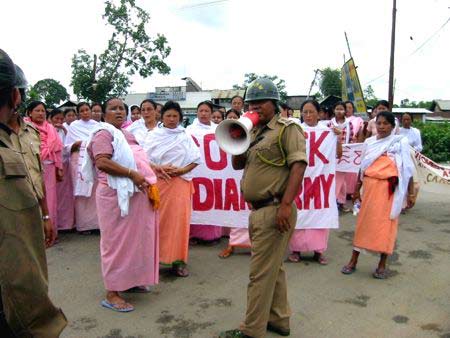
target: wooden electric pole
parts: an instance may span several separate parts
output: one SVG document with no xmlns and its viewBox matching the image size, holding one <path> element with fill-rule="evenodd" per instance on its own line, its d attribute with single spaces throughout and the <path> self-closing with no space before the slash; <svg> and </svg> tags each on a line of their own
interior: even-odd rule
<svg viewBox="0 0 450 338">
<path fill-rule="evenodd" d="M 394 97 L 394 65 L 395 43 L 395 39 L 396 17 L 396 0 L 393 0 L 392 21 L 391 45 L 390 60 L 389 81 L 389 88 L 388 97 L 389 107 L 392 112 Z"/>
</svg>

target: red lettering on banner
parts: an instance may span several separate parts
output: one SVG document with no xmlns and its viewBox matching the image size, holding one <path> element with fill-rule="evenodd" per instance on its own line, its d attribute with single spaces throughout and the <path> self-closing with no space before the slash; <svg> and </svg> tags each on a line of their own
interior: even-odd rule
<svg viewBox="0 0 450 338">
<path fill-rule="evenodd" d="M 213 183 L 210 179 L 199 177 L 195 177 L 197 178 L 193 178 L 194 191 L 195 191 L 193 198 L 193 210 L 198 211 L 207 211 L 212 209 L 214 204 L 214 193 L 213 195 L 214 188 Z M 200 185 L 203 185 L 206 191 L 206 197 L 204 201 L 200 201 Z"/>
<path fill-rule="evenodd" d="M 237 211 L 249 209 L 242 195 L 239 190 L 235 179 L 229 178 L 225 180 L 219 179 L 213 179 L 213 180 L 203 177 L 193 178 L 194 191 L 193 200 L 193 211 L 200 211 L 223 210 L 232 210 Z M 207 194 L 203 201 L 201 199 L 201 194 Z M 225 182 L 225 187 L 222 186 Z"/>
<path fill-rule="evenodd" d="M 329 133 L 329 131 L 326 131 L 322 132 L 318 140 L 316 140 L 316 134 L 313 130 L 310 134 L 309 149 L 310 150 L 309 155 L 309 166 L 311 167 L 315 166 L 315 156 L 317 156 L 324 164 L 328 164 L 329 160 L 327 159 L 323 153 L 321 153 L 319 149 L 321 145 Z"/>
<path fill-rule="evenodd" d="M 304 209 L 306 210 L 310 210 L 310 200 L 313 199 L 314 201 L 314 209 L 321 209 L 320 176 L 318 176 L 312 181 L 310 177 L 306 177 L 303 182 L 304 188 L 304 194 L 303 198 L 304 204 Z"/>
<path fill-rule="evenodd" d="M 342 150 L 342 154 L 341 158 L 338 159 L 338 164 L 339 164 L 343 162 L 348 163 L 350 163 L 351 162 L 347 160 L 351 157 L 348 154 L 348 153 L 350 150 L 350 148 L 348 146 L 344 146 Z"/>
<path fill-rule="evenodd" d="M 200 143 L 199 142 L 195 136 L 191 135 L 191 136 L 193 139 L 195 144 L 199 147 L 200 147 Z"/>
<path fill-rule="evenodd" d="M 362 152 L 361 150 L 356 150 L 353 152 L 357 155 L 356 156 L 354 159 L 353 163 L 358 166 L 361 164 L 361 160 Z"/>
<path fill-rule="evenodd" d="M 330 174 L 326 176 L 322 174 L 318 176 L 313 179 L 310 177 L 305 177 L 302 185 L 299 190 L 299 192 L 294 201 L 298 210 L 309 210 L 313 209 L 317 210 L 329 208 L 330 206 L 329 200 L 330 192 L 335 176 L 334 174 Z M 313 207 L 311 204 L 311 200 L 313 200 Z"/>
<path fill-rule="evenodd" d="M 210 145 L 212 141 L 215 141 L 215 135 L 213 134 L 208 134 L 204 136 L 204 146 L 205 160 L 206 164 L 209 169 L 219 171 L 225 169 L 227 166 L 227 155 L 223 150 L 219 148 L 219 150 L 220 158 L 218 162 L 212 160 L 211 154 L 211 150 Z"/>
<path fill-rule="evenodd" d="M 329 195 L 332 184 L 334 180 L 335 175 L 334 174 L 330 174 L 326 179 L 324 174 L 319 176 L 320 178 L 323 194 L 323 200 L 324 202 L 323 207 L 325 208 L 329 208 Z"/>
<path fill-rule="evenodd" d="M 218 210 L 222 210 L 223 208 L 223 199 L 222 180 L 220 179 L 215 179 L 213 180 L 214 184 L 214 209 Z"/>
<path fill-rule="evenodd" d="M 233 206 L 233 210 L 235 211 L 239 211 L 239 193 L 234 179 L 230 178 L 226 180 L 225 185 L 225 197 L 224 210 L 231 210 L 231 206 Z"/>
</svg>

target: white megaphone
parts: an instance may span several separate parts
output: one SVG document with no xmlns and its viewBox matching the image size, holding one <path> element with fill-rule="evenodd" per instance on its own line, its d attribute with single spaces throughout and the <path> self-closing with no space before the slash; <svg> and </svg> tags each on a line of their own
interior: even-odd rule
<svg viewBox="0 0 450 338">
<path fill-rule="evenodd" d="M 215 133 L 216 141 L 221 149 L 232 155 L 239 155 L 244 153 L 250 146 L 250 131 L 259 123 L 259 117 L 258 113 L 251 111 L 245 113 L 237 120 L 230 119 L 222 121 L 217 127 Z"/>
</svg>

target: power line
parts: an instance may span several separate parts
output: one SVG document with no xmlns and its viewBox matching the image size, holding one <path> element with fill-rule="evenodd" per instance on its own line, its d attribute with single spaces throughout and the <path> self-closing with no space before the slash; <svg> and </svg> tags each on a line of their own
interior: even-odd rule
<svg viewBox="0 0 450 338">
<path fill-rule="evenodd" d="M 437 35 L 450 21 L 450 17 L 440 26 L 441 27 L 437 30 L 430 36 L 417 48 L 404 59 L 407 59 L 409 58 L 418 52 L 421 49 Z M 389 72 L 384 72 L 384 73 L 371 80 L 366 83 L 366 86 L 384 77 Z"/>
<path fill-rule="evenodd" d="M 182 6 L 184 7 L 179 8 L 179 10 L 182 10 L 191 9 L 205 7 L 218 4 L 225 2 L 227 2 L 230 0 L 215 0 L 217 1 L 212 1 L 199 3 L 192 5 Z"/>
</svg>

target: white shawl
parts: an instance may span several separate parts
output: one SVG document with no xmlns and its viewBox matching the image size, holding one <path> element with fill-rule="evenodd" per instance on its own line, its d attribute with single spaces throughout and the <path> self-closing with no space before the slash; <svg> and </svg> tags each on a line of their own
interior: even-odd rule
<svg viewBox="0 0 450 338">
<path fill-rule="evenodd" d="M 67 130 L 67 134 L 64 141 L 64 153 L 70 154 L 73 143 L 78 141 L 82 141 L 79 151 L 79 157 L 78 162 L 76 180 L 75 178 L 74 195 L 79 196 L 90 197 L 92 193 L 93 183 L 87 182 L 83 179 L 83 176 L 81 172 L 81 168 L 83 161 L 83 159 L 87 156 L 86 151 L 86 142 L 92 130 L 93 130 L 97 127 L 99 123 L 92 119 L 88 121 L 78 120 L 74 121 L 68 126 Z"/>
<path fill-rule="evenodd" d="M 114 151 L 113 150 L 112 160 L 122 166 L 133 170 L 137 170 L 136 162 L 135 161 L 132 150 L 123 133 L 118 129 L 108 123 L 100 122 L 95 130 L 92 131 L 87 142 L 87 147 L 90 143 L 94 135 L 101 130 L 106 130 L 112 134 L 113 138 L 112 144 Z M 117 191 L 118 204 L 121 211 L 121 216 L 123 217 L 128 215 L 129 205 L 129 200 L 135 192 L 139 191 L 135 186 L 132 180 L 127 177 L 120 177 L 107 174 L 107 181 L 109 187 Z M 94 175 L 95 169 L 90 156 L 85 156 L 82 166 L 82 174 L 88 182 L 94 182 Z"/>
<path fill-rule="evenodd" d="M 330 123 L 330 127 L 335 127 L 341 130 L 344 130 L 345 128 L 345 142 L 343 143 L 348 144 L 350 141 L 351 127 L 350 120 L 347 118 L 344 119 L 346 120 L 342 123 L 339 123 L 337 122 L 335 117 L 331 119 Z"/>
<path fill-rule="evenodd" d="M 145 120 L 142 118 L 140 118 L 127 127 L 125 129 L 134 135 L 138 143 L 142 146 L 143 146 L 145 138 L 149 132 L 155 129 L 148 129 L 145 124 Z"/>
<path fill-rule="evenodd" d="M 188 134 L 192 134 L 192 130 L 195 129 L 200 129 L 206 131 L 210 130 L 213 134 L 218 125 L 212 122 L 211 121 L 210 125 L 204 124 L 199 121 L 196 117 L 190 125 L 186 127 L 186 132 L 187 130 Z"/>
<path fill-rule="evenodd" d="M 404 136 L 391 134 L 390 136 L 377 140 L 376 136 L 371 137 L 366 140 L 363 147 L 361 167 L 361 179 L 363 178 L 365 170 L 377 159 L 385 153 L 394 160 L 398 171 L 398 175 L 399 183 L 395 190 L 394 195 L 393 204 L 391 210 L 390 218 L 395 219 L 399 216 L 402 209 L 403 202 L 408 190 L 408 183 L 414 172 L 414 165 L 411 159 L 408 141 Z"/>
<path fill-rule="evenodd" d="M 177 167 L 184 167 L 192 163 L 201 164 L 201 157 L 199 149 L 193 140 L 191 136 L 187 134 L 185 128 L 179 126 L 174 129 L 164 128 L 166 127 L 159 128 L 148 134 L 143 147 L 147 154 L 149 161 L 158 165 L 171 164 Z M 192 171 L 180 177 L 188 181 L 192 179 Z"/>
</svg>

